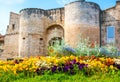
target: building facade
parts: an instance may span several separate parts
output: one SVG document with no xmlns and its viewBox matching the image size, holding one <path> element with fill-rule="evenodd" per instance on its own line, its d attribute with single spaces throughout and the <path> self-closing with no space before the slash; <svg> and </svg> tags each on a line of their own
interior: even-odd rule
<svg viewBox="0 0 120 82">
<path fill-rule="evenodd" d="M 47 10 L 35 8 L 30 8 L 22 9 L 19 14 L 18 14 L 11 12 L 10 15 L 10 19 L 9 24 L 7 28 L 5 39 L 4 48 L 4 53 L 2 53 L 11 57 L 27 57 L 32 56 L 43 55 L 47 53 L 47 48 L 49 45 L 53 45 L 55 40 L 60 40 L 65 39 L 65 42 L 71 46 L 72 47 L 76 47 L 77 43 L 79 43 L 80 34 L 83 38 L 85 38 L 89 37 L 90 41 L 99 43 L 101 45 L 105 45 L 109 43 L 114 42 L 120 51 L 120 5 L 120 1 L 117 1 L 115 6 L 111 8 L 102 11 L 99 6 L 98 4 L 92 2 L 88 2 L 84 0 L 78 0 L 65 5 L 63 8 L 49 9 Z"/>
</svg>

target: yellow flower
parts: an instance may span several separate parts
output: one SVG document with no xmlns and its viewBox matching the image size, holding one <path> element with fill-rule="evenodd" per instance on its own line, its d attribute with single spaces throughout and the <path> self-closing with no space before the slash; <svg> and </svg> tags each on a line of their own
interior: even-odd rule
<svg viewBox="0 0 120 82">
<path fill-rule="evenodd" d="M 102 72 L 105 71 L 105 68 L 101 68 Z"/>
<path fill-rule="evenodd" d="M 3 69 L 6 73 L 8 70 L 6 64 L 4 67 L 3 65 Z"/>
<path fill-rule="evenodd" d="M 72 59 L 76 59 L 76 57 L 72 55 L 70 57 L 71 61 Z"/>
<path fill-rule="evenodd" d="M 103 67 L 101 68 L 105 68 L 105 64 L 100 65 Z"/>
<path fill-rule="evenodd" d="M 13 69 L 13 73 L 16 74 L 17 74 L 15 69 L 14 71 Z"/>
<path fill-rule="evenodd" d="M 99 57 L 100 61 L 104 62 L 106 60 L 104 58 L 100 58 Z"/>
<path fill-rule="evenodd" d="M 113 65 L 110 65 L 110 69 L 114 70 L 112 69 L 114 69 Z"/>
</svg>

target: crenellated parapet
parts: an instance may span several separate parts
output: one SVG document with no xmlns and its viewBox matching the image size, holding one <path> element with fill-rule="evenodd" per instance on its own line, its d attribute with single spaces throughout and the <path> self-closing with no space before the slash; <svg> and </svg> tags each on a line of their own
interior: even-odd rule
<svg viewBox="0 0 120 82">
<path fill-rule="evenodd" d="M 37 14 L 41 14 L 45 15 L 45 10 L 38 8 L 27 8 L 20 10 L 21 15 L 23 13 L 27 13 L 29 15 L 33 14 L 31 13 Z"/>
<path fill-rule="evenodd" d="M 55 20 L 61 20 L 62 21 L 64 16 L 64 8 L 55 8 L 55 9 L 48 9 L 48 10 L 44 10 L 39 8 L 25 8 L 25 9 L 20 10 L 20 14 L 24 15 L 25 17 L 30 17 L 32 14 L 35 18 L 37 14 L 38 17 L 41 17 L 41 16 L 44 17 L 45 16 L 45 17 L 48 17 L 51 20 L 55 21 Z M 33 14 L 34 14 L 34 15 Z"/>
<path fill-rule="evenodd" d="M 48 16 L 51 20 L 55 21 L 60 20 L 58 21 L 63 21 L 64 19 L 64 8 L 57 8 L 53 9 L 46 10 L 47 12 L 47 18 Z"/>
</svg>

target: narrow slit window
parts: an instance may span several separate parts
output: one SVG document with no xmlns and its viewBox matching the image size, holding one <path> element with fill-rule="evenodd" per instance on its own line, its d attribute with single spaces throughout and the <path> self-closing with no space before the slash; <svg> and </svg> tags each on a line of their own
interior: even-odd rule
<svg viewBox="0 0 120 82">
<path fill-rule="evenodd" d="M 25 40 L 25 37 L 23 37 L 23 40 Z"/>
<path fill-rule="evenodd" d="M 12 30 L 16 29 L 15 28 L 15 24 L 12 24 Z"/>
<path fill-rule="evenodd" d="M 107 29 L 107 43 L 114 43 L 115 39 L 115 27 L 113 26 L 108 26 Z"/>
<path fill-rule="evenodd" d="M 40 38 L 41 42 L 43 39 L 44 38 Z"/>
</svg>

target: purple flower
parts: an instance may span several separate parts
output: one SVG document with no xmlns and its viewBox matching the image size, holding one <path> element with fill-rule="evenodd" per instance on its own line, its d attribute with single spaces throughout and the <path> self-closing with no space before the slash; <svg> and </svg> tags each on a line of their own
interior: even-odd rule
<svg viewBox="0 0 120 82">
<path fill-rule="evenodd" d="M 67 72 L 69 70 L 69 66 L 64 66 L 63 69 L 64 72 Z"/>
<path fill-rule="evenodd" d="M 79 64 L 78 66 L 79 70 L 82 70 L 84 68 L 85 64 Z"/>
<path fill-rule="evenodd" d="M 44 73 L 45 68 L 37 68 L 35 72 L 39 75 L 43 75 Z"/>
<path fill-rule="evenodd" d="M 85 64 L 84 63 L 81 64 L 84 68 Z"/>
<path fill-rule="evenodd" d="M 53 66 L 55 67 L 52 67 L 51 71 L 54 72 L 57 70 L 57 66 Z"/>
<path fill-rule="evenodd" d="M 88 64 L 85 64 L 85 67 L 88 67 Z"/>
<path fill-rule="evenodd" d="M 120 69 L 120 65 L 116 65 L 117 68 Z"/>
<path fill-rule="evenodd" d="M 75 64 L 80 65 L 80 63 L 78 62 Z"/>
<path fill-rule="evenodd" d="M 74 66 L 72 65 L 69 66 L 70 69 L 74 69 Z"/>
<path fill-rule="evenodd" d="M 81 70 L 83 69 L 83 66 L 81 65 L 78 66 L 80 71 Z"/>
<path fill-rule="evenodd" d="M 76 64 L 76 60 L 75 59 L 70 62 L 72 64 Z"/>
</svg>

